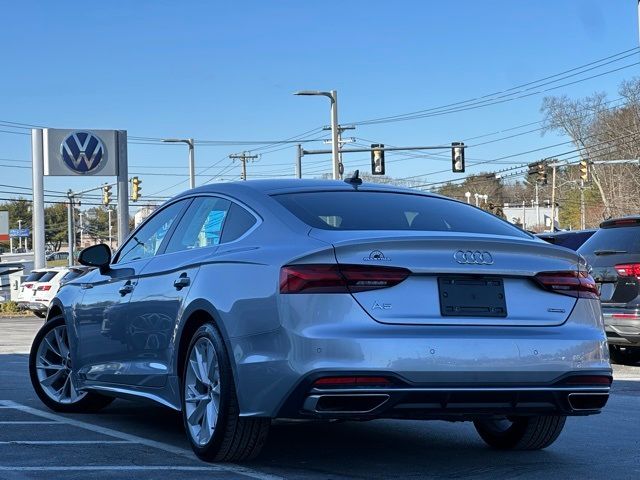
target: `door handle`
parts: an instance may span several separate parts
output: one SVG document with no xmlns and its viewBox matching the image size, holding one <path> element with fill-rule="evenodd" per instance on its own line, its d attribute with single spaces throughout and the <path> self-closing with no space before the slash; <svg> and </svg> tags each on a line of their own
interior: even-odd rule
<svg viewBox="0 0 640 480">
<path fill-rule="evenodd" d="M 133 292 L 134 288 L 134 285 L 128 282 L 118 290 L 121 296 L 124 296 L 128 294 Z"/>
<path fill-rule="evenodd" d="M 187 273 L 183 273 L 174 282 L 174 287 L 178 290 L 180 290 L 185 287 L 190 285 L 190 278 L 185 274 Z"/>
</svg>

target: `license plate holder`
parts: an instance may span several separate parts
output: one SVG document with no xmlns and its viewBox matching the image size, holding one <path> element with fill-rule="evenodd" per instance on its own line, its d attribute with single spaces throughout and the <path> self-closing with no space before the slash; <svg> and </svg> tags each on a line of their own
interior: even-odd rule
<svg viewBox="0 0 640 480">
<path fill-rule="evenodd" d="M 491 277 L 439 277 L 438 281 L 441 316 L 469 317 L 507 317 L 507 312 L 503 278 Z"/>
</svg>

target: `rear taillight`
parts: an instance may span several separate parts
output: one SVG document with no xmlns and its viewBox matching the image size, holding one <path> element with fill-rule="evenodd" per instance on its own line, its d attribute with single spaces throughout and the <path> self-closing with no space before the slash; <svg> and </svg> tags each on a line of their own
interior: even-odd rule
<svg viewBox="0 0 640 480">
<path fill-rule="evenodd" d="M 27 289 L 30 289 L 31 288 L 33 284 L 31 283 L 27 283 L 23 284 L 23 287 Z"/>
<path fill-rule="evenodd" d="M 312 386 L 322 388 L 329 387 L 349 387 L 380 386 L 388 386 L 394 384 L 391 380 L 385 377 L 367 376 L 349 376 L 345 377 L 326 377 L 316 380 Z"/>
<path fill-rule="evenodd" d="M 49 291 L 51 289 L 51 285 L 43 285 L 36 288 L 38 289 L 36 290 L 41 291 Z"/>
<path fill-rule="evenodd" d="M 601 375 L 576 375 L 566 378 L 563 382 L 564 384 L 573 385 L 599 385 L 610 386 L 613 380 L 611 376 Z"/>
<path fill-rule="evenodd" d="M 536 275 L 535 278 L 541 286 L 550 291 L 557 293 L 580 298 L 599 299 L 599 293 L 594 279 L 587 272 L 569 271 L 556 271 L 554 272 L 542 272 Z"/>
<path fill-rule="evenodd" d="M 628 264 L 619 264 L 614 267 L 616 271 L 619 276 L 628 277 L 634 276 L 636 277 L 640 277 L 640 263 L 632 263 Z"/>
<path fill-rule="evenodd" d="M 291 265 L 282 267 L 280 274 L 280 293 L 353 293 L 395 286 L 407 278 L 411 272 L 405 268 L 376 266 L 317 264 L 308 264 L 304 265 Z"/>
</svg>

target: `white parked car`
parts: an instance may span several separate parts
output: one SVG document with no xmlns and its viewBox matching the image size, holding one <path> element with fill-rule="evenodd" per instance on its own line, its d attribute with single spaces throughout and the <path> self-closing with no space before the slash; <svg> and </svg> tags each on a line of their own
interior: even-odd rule
<svg viewBox="0 0 640 480">
<path fill-rule="evenodd" d="M 38 280 L 39 280 L 47 273 L 48 269 L 35 269 L 22 279 L 16 300 L 19 308 L 23 309 L 28 307 L 29 302 L 33 300 L 34 293 L 33 288 Z"/>
<path fill-rule="evenodd" d="M 30 310 L 36 315 L 43 318 L 45 317 L 51 301 L 57 293 L 61 285 L 86 273 L 89 269 L 86 267 L 56 267 L 45 269 L 44 275 L 40 277 L 38 281 L 31 286 L 32 296 L 25 307 Z"/>
</svg>

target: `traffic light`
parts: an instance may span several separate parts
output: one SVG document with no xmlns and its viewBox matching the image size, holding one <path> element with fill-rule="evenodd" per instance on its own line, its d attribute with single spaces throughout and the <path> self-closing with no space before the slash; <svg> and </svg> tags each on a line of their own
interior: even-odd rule
<svg viewBox="0 0 640 480">
<path fill-rule="evenodd" d="M 545 162 L 539 162 L 537 166 L 537 181 L 539 184 L 546 185 L 547 183 L 547 166 Z"/>
<path fill-rule="evenodd" d="M 137 202 L 141 195 L 140 192 L 141 188 L 140 183 L 141 185 L 141 180 L 136 176 L 131 178 L 131 200 L 135 202 L 136 200 Z"/>
<path fill-rule="evenodd" d="M 581 160 L 580 163 L 580 177 L 583 182 L 588 182 L 589 178 L 589 166 L 587 160 Z"/>
<path fill-rule="evenodd" d="M 452 173 L 465 173 L 465 150 L 463 142 L 454 142 L 451 144 L 452 160 Z"/>
<path fill-rule="evenodd" d="M 108 206 L 110 204 L 111 198 L 111 192 L 112 186 L 110 185 L 104 185 L 102 188 L 103 195 L 102 196 L 102 202 L 104 206 Z"/>
<path fill-rule="evenodd" d="M 384 153 L 385 153 L 383 144 L 371 144 L 371 171 L 372 175 L 385 175 L 385 162 Z"/>
</svg>

